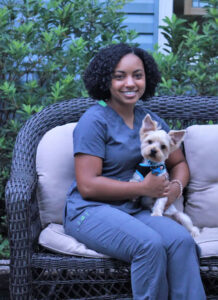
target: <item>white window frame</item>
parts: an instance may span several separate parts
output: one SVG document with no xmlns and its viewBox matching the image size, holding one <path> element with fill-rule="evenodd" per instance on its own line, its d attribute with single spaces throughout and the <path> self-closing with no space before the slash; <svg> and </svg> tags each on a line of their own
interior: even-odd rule
<svg viewBox="0 0 218 300">
<path fill-rule="evenodd" d="M 166 25 L 163 21 L 163 19 L 167 16 L 171 19 L 173 11 L 173 0 L 159 0 L 159 26 L 162 25 Z M 158 46 L 160 47 L 160 51 L 162 52 L 166 52 L 163 49 L 167 47 L 163 45 L 166 41 L 165 37 L 162 34 L 162 29 L 158 28 Z"/>
<path fill-rule="evenodd" d="M 206 14 L 206 10 L 203 8 L 192 7 L 192 0 L 184 0 L 184 15 L 202 15 Z"/>
</svg>

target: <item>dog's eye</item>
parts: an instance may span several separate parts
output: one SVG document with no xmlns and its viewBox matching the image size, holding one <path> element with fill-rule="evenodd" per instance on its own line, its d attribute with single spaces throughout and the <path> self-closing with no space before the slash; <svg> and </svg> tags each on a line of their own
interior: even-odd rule
<svg viewBox="0 0 218 300">
<path fill-rule="evenodd" d="M 166 149 L 166 145 L 161 145 L 161 149 L 164 150 Z"/>
<path fill-rule="evenodd" d="M 148 140 L 148 144 L 152 144 L 152 140 Z"/>
</svg>

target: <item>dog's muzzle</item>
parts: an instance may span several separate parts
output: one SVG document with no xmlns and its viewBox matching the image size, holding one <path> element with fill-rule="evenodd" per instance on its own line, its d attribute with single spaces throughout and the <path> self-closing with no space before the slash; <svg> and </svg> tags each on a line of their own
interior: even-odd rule
<svg viewBox="0 0 218 300">
<path fill-rule="evenodd" d="M 150 157 L 155 157 L 157 152 L 157 150 L 155 149 L 151 149 L 150 153 Z"/>
</svg>

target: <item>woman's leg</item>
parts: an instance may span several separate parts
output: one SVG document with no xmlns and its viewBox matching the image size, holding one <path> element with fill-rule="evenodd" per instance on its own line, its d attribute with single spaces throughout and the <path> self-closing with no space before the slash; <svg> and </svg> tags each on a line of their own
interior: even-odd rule
<svg viewBox="0 0 218 300">
<path fill-rule="evenodd" d="M 168 300 L 168 288 L 166 272 L 167 260 L 165 248 L 163 245 L 161 237 L 152 229 L 145 225 L 140 221 L 122 211 L 107 205 L 104 205 L 96 207 L 88 208 L 80 215 L 72 221 L 69 216 L 65 218 L 65 230 L 67 234 L 71 235 L 88 246 L 90 248 L 118 259 L 131 263 L 131 277 L 133 296 L 135 300 Z"/>
<path fill-rule="evenodd" d="M 150 212 L 143 211 L 134 216 L 140 220 L 155 231 L 161 236 L 167 252 L 167 258 L 168 260 L 167 269 L 169 289 L 169 298 L 172 300 L 205 300 L 206 298 L 201 279 L 195 242 L 187 230 L 181 225 L 167 217 L 156 217 L 150 216 Z"/>
</svg>

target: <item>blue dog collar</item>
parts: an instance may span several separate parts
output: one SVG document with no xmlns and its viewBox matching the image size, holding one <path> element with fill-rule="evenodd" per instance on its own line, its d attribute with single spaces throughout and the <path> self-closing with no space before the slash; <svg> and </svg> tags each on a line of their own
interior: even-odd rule
<svg viewBox="0 0 218 300">
<path fill-rule="evenodd" d="M 136 168 L 136 172 L 140 177 L 142 179 L 151 171 L 154 175 L 158 176 L 166 173 L 166 167 L 164 162 L 159 163 L 153 162 L 149 160 L 143 162 L 138 164 Z"/>
</svg>

